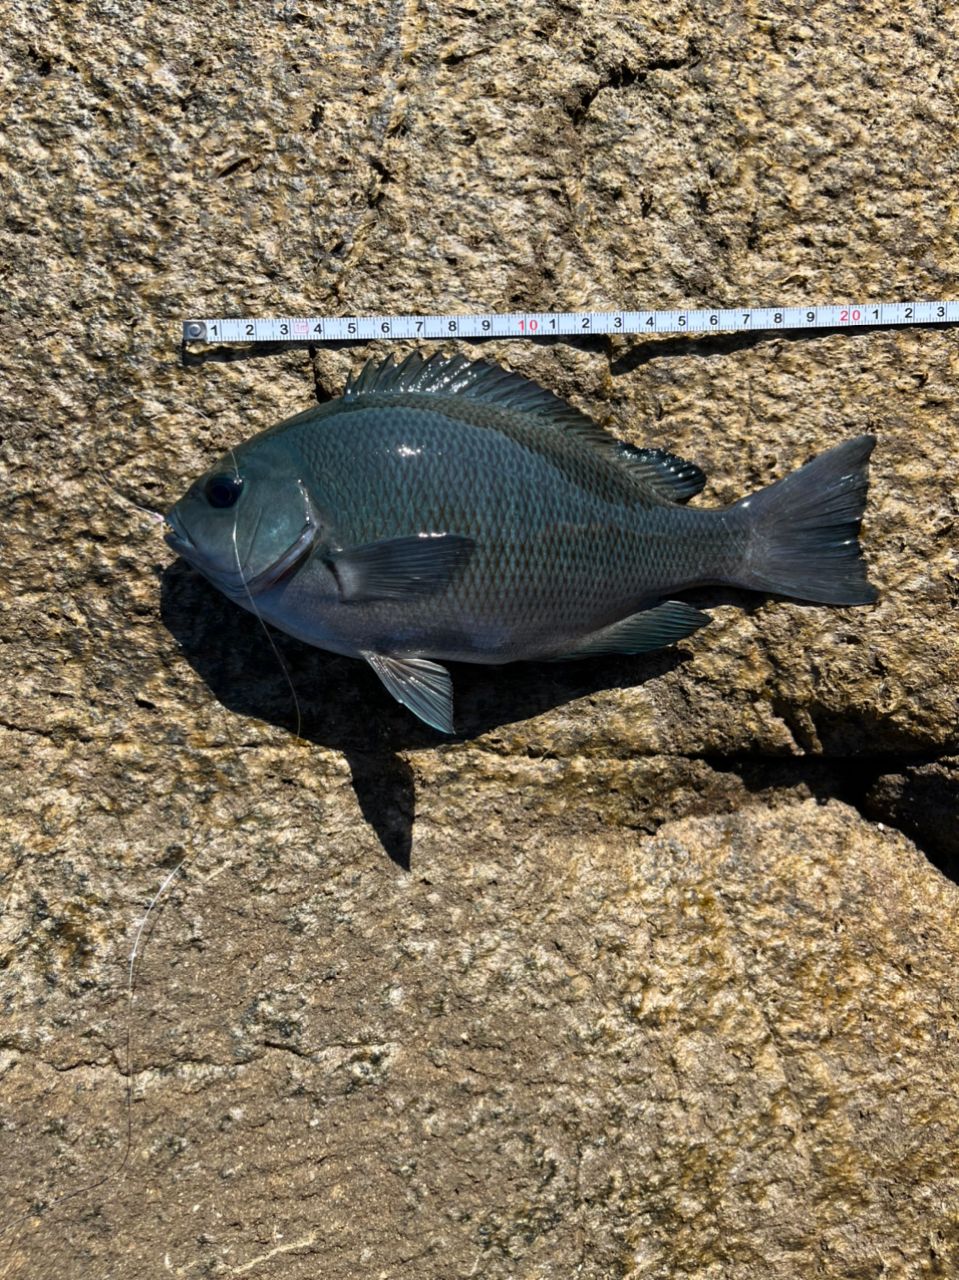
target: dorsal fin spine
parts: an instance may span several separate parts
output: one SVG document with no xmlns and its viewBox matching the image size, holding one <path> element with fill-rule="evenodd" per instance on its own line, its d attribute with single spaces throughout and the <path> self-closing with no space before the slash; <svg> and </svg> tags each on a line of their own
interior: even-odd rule
<svg viewBox="0 0 959 1280">
<path fill-rule="evenodd" d="M 698 467 L 660 449 L 639 449 L 617 440 L 585 415 L 527 377 L 486 361 L 471 362 L 462 355 L 447 356 L 439 352 L 425 359 L 415 351 L 397 365 L 390 354 L 383 361 L 368 360 L 357 376 L 348 380 L 343 397 L 347 401 L 382 395 L 432 395 L 461 397 L 536 416 L 602 452 L 663 501 L 680 502 L 699 492 L 707 479 Z"/>
</svg>

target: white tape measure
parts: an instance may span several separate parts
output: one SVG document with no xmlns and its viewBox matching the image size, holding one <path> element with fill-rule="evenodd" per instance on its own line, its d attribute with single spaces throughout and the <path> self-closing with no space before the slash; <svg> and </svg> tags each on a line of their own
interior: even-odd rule
<svg viewBox="0 0 959 1280">
<path fill-rule="evenodd" d="M 221 317 L 184 321 L 183 341 L 213 344 L 225 343 L 365 341 L 379 339 L 520 338 L 606 334 L 717 333 L 951 323 L 959 322 L 959 301 L 916 301 L 902 302 L 865 301 L 822 306 L 771 306 L 711 309 L 584 311 L 570 312 L 526 312 L 432 315 L 365 315 L 258 318 Z"/>
</svg>

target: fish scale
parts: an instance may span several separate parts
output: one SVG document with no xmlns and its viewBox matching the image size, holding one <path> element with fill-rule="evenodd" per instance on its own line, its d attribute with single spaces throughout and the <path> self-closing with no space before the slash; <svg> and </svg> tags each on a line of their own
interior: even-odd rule
<svg viewBox="0 0 959 1280">
<path fill-rule="evenodd" d="M 295 416 L 239 445 L 196 481 L 169 514 L 170 542 L 225 592 L 285 631 L 320 647 L 367 659 L 392 693 L 432 726 L 452 732 L 452 693 L 444 659 L 485 663 L 643 652 L 687 636 L 709 621 L 707 614 L 668 596 L 701 583 L 724 583 L 839 604 L 866 603 L 873 598 L 856 539 L 865 496 L 871 436 L 843 443 L 760 493 L 716 511 L 684 505 L 706 482 L 699 468 L 660 449 L 641 449 L 618 442 L 577 410 L 528 380 L 485 362 L 413 355 L 401 364 L 369 362 L 340 398 Z"/>
<path fill-rule="evenodd" d="M 559 467 L 542 451 L 556 434 L 552 427 L 450 399 L 431 406 L 372 406 L 362 398 L 351 411 L 327 412 L 322 427 L 319 420 L 299 426 L 289 440 L 312 474 L 322 476 L 330 522 L 337 543 L 349 546 L 431 530 L 459 532 L 478 539 L 475 554 L 444 592 L 431 597 L 428 624 L 447 632 L 460 625 L 464 633 L 456 651 L 442 656 L 467 659 L 474 646 L 486 647 L 477 619 L 494 617 L 496 632 L 511 631 L 514 647 L 502 655 L 504 661 L 527 655 L 524 647 L 558 644 L 612 620 L 658 588 L 702 576 L 702 554 L 696 559 L 696 541 L 715 518 L 713 513 L 675 509 L 692 536 L 683 537 L 643 501 L 647 496 L 616 461 L 574 441 Z M 374 611 L 381 626 L 401 625 L 413 601 L 388 601 Z M 363 456 L 344 467 L 350 440 L 363 439 Z M 641 532 L 635 527 L 637 512 L 650 522 Z M 496 475 L 496 487 L 474 482 Z"/>
</svg>

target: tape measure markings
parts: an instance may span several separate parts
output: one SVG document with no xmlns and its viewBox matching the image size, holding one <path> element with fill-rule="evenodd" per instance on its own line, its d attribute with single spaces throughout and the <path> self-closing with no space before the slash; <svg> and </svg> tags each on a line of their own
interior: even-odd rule
<svg viewBox="0 0 959 1280">
<path fill-rule="evenodd" d="M 183 341 L 213 344 L 223 343 L 364 341 L 397 339 L 508 338 L 658 333 L 717 333 L 950 323 L 959 322 L 959 301 L 914 301 L 902 302 L 871 301 L 820 306 L 770 306 L 710 309 L 580 311 L 576 312 L 522 312 L 449 315 L 372 315 L 252 318 L 223 317 L 184 321 Z"/>
</svg>

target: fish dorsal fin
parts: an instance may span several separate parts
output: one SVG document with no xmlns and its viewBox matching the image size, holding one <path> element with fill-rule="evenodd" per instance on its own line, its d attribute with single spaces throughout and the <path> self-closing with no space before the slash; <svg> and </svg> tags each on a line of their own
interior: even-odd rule
<svg viewBox="0 0 959 1280">
<path fill-rule="evenodd" d="M 617 441 L 617 450 L 621 459 L 627 466 L 633 475 L 654 490 L 660 496 L 674 503 L 684 502 L 701 491 L 705 485 L 707 477 L 699 467 L 663 449 L 637 447 Z"/>
<path fill-rule="evenodd" d="M 607 447 L 617 442 L 586 416 L 549 391 L 521 375 L 485 361 L 471 362 L 462 355 L 447 356 L 437 353 L 425 359 L 415 351 L 396 366 L 391 355 L 381 362 L 369 360 L 356 377 L 350 377 L 343 394 L 345 401 L 368 396 L 405 394 L 455 396 L 497 405 L 502 408 L 536 415 Z"/>
<path fill-rule="evenodd" d="M 383 361 L 369 360 L 355 378 L 349 378 L 342 397 L 347 401 L 368 397 L 410 394 L 460 397 L 539 417 L 623 465 L 633 478 L 662 501 L 682 502 L 701 490 L 707 479 L 698 467 L 660 449 L 641 449 L 621 442 L 580 411 L 522 375 L 483 360 L 472 362 L 462 355 L 435 354 L 425 359 L 415 351 L 397 365 L 390 355 Z"/>
</svg>

